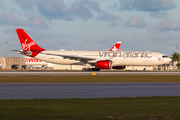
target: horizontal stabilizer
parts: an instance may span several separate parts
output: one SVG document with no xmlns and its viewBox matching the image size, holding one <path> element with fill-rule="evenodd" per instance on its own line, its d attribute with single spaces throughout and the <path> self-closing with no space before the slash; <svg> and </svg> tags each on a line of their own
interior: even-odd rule
<svg viewBox="0 0 180 120">
<path fill-rule="evenodd" d="M 31 54 L 33 53 L 30 51 L 23 52 L 23 50 L 11 50 L 9 51 L 14 51 L 20 54 L 32 55 Z"/>
</svg>

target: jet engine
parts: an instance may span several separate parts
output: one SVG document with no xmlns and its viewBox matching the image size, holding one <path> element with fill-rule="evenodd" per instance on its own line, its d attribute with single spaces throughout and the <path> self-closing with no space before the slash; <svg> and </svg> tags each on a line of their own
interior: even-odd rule
<svg viewBox="0 0 180 120">
<path fill-rule="evenodd" d="M 112 63 L 112 61 L 110 60 L 100 60 L 102 61 L 97 61 L 96 64 L 96 68 L 101 69 L 111 69 Z"/>
</svg>

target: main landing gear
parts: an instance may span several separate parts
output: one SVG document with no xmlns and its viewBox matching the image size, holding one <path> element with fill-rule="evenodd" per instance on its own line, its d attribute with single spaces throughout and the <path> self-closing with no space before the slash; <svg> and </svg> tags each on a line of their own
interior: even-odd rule
<svg viewBox="0 0 180 120">
<path fill-rule="evenodd" d="M 96 68 L 82 68 L 82 71 L 100 71 L 100 69 Z"/>
</svg>

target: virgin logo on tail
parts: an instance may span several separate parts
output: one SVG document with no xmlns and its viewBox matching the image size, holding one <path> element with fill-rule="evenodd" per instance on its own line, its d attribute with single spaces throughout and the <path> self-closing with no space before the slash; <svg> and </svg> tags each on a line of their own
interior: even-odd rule
<svg viewBox="0 0 180 120">
<path fill-rule="evenodd" d="M 27 44 L 28 39 L 26 39 L 24 44 L 23 42 L 22 45 L 23 50 L 27 51 L 28 49 L 30 52 L 30 47 L 36 44 L 34 41 L 30 43 Z"/>
<path fill-rule="evenodd" d="M 122 42 L 118 42 L 108 51 L 118 51 L 120 47 L 121 43 Z"/>
</svg>

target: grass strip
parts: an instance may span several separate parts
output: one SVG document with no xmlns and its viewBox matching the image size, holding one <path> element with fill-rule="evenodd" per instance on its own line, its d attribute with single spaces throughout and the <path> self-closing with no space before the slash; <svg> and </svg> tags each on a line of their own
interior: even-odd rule
<svg viewBox="0 0 180 120">
<path fill-rule="evenodd" d="M 84 75 L 76 75 L 72 76 L 64 75 L 43 75 L 26 75 L 22 76 L 14 75 L 1 75 L 0 78 L 0 83 L 66 83 L 73 82 L 80 83 L 80 82 L 87 83 L 92 83 L 96 82 L 100 83 L 107 82 L 180 82 L 180 76 L 178 75 L 100 75 L 96 76 Z"/>
<path fill-rule="evenodd" d="M 42 99 L 20 100 L 0 100 L 0 119 L 2 120 L 6 119 L 7 120 L 12 120 L 16 119 L 21 120 L 37 120 L 41 119 L 46 120 L 57 120 L 61 119 L 72 120 L 107 120 L 112 119 L 112 120 L 116 119 L 127 120 L 165 120 L 180 120 L 180 97 L 140 97 L 138 98 L 110 98 L 88 99 Z"/>
</svg>

